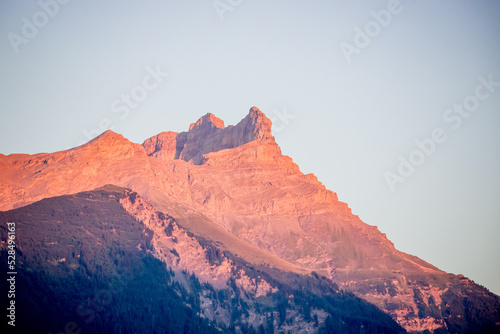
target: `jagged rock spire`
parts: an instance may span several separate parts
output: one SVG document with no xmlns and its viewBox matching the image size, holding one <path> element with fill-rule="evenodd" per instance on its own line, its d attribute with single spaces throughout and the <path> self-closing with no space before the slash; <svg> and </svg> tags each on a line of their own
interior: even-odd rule
<svg viewBox="0 0 500 334">
<path fill-rule="evenodd" d="M 250 110 L 247 116 L 236 125 L 225 127 L 224 122 L 213 114 L 209 113 L 202 117 L 195 123 L 191 124 L 189 131 L 179 133 L 176 138 L 177 141 L 175 159 L 181 159 L 187 161 L 191 161 L 195 164 L 201 164 L 203 161 L 203 155 L 212 152 L 216 152 L 225 149 L 234 148 L 245 144 L 254 140 L 270 140 L 274 141 L 271 131 L 272 123 L 270 119 L 266 117 L 264 113 L 254 106 Z"/>
</svg>

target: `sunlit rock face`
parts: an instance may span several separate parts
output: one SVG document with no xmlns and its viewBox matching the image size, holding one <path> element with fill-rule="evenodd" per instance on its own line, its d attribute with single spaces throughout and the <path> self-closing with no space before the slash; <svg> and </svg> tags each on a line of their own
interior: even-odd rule
<svg viewBox="0 0 500 334">
<path fill-rule="evenodd" d="M 210 113 L 206 114 L 195 123 L 191 124 L 188 132 L 183 132 L 177 135 L 176 139 L 177 143 L 175 157 L 186 161 L 190 161 L 198 165 L 204 163 L 204 155 L 211 152 L 216 152 L 241 146 L 247 143 L 255 140 L 262 141 L 269 140 L 274 142 L 274 138 L 271 133 L 272 122 L 257 108 L 252 106 L 248 115 L 239 123 L 235 126 L 231 126 L 225 127 L 223 121 Z"/>
<path fill-rule="evenodd" d="M 304 175 L 290 157 L 284 156 L 271 133 L 271 122 L 257 107 L 252 107 L 247 116 L 236 125 L 229 126 L 212 114 L 207 114 L 191 125 L 186 133 L 163 132 L 146 140 L 142 145 L 133 143 L 110 130 L 85 145 L 65 151 L 32 155 L 0 155 L 0 210 L 12 209 L 49 197 L 89 190 L 108 184 L 134 189 L 156 210 L 168 212 L 184 230 L 194 232 L 222 245 L 251 263 L 263 264 L 297 273 L 316 273 L 334 281 L 340 286 L 373 303 L 389 314 L 409 331 L 433 330 L 440 328 L 458 332 L 475 322 L 500 322 L 500 303 L 498 297 L 467 279 L 448 274 L 417 257 L 400 252 L 378 229 L 363 222 L 312 174 Z M 196 269 L 209 280 L 224 281 L 231 266 L 229 262 L 215 271 Z M 185 264 L 168 254 L 162 260 L 180 268 Z M 195 247 L 174 228 L 185 247 Z M 158 244 L 168 245 L 168 240 L 154 240 Z M 194 262 L 194 258 L 187 258 L 185 263 Z"/>
</svg>

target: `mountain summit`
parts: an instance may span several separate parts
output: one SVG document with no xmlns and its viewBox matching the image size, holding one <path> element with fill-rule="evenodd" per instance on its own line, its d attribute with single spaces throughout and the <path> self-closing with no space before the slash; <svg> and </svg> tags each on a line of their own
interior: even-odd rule
<svg viewBox="0 0 500 334">
<path fill-rule="evenodd" d="M 203 164 L 206 154 L 223 150 L 235 148 L 256 140 L 265 141 L 277 147 L 271 132 L 272 122 L 256 107 L 252 107 L 246 117 L 240 121 L 237 125 L 225 127 L 224 122 L 213 114 L 209 113 L 202 117 L 196 122 L 191 124 L 188 131 L 179 133 L 171 132 L 164 132 L 148 139 L 143 143 L 148 155 L 167 160 L 178 159 L 190 162 L 197 165 Z"/>
<path fill-rule="evenodd" d="M 126 209 L 140 221 L 148 221 L 154 210 L 168 214 L 179 228 L 196 236 L 202 244 L 206 241 L 232 254 L 251 266 L 263 266 L 280 272 L 321 278 L 373 304 L 388 314 L 408 331 L 439 331 L 443 333 L 492 332 L 500 330 L 500 298 L 465 277 L 446 273 L 417 257 L 398 251 L 382 232 L 362 221 L 312 174 L 304 175 L 290 157 L 284 156 L 271 133 L 272 122 L 256 107 L 252 107 L 247 116 L 235 125 L 225 126 L 223 121 L 209 113 L 190 125 L 187 132 L 163 132 L 146 140 L 142 145 L 133 143 L 110 131 L 84 145 L 71 150 L 47 154 L 0 156 L 0 210 L 10 210 L 50 197 L 89 191 L 109 184 L 133 190 L 144 199 L 144 207 L 151 206 L 150 212 L 133 206 Z M 227 273 L 227 267 L 219 266 L 213 270 L 192 256 L 201 248 L 183 248 L 161 238 L 161 229 L 153 230 L 157 242 L 151 252 L 170 268 L 189 272 L 220 290 L 242 277 Z"/>
<path fill-rule="evenodd" d="M 225 127 L 223 121 L 209 113 L 201 118 L 195 123 L 191 124 L 188 132 L 182 132 L 176 136 L 176 150 L 175 157 L 187 161 L 191 161 L 195 164 L 200 164 L 204 161 L 203 155 L 212 152 L 216 152 L 221 150 L 234 148 L 255 140 L 272 140 L 274 143 L 274 138 L 271 133 L 272 122 L 256 107 L 252 107 L 246 117 L 235 126 L 231 126 Z"/>
</svg>

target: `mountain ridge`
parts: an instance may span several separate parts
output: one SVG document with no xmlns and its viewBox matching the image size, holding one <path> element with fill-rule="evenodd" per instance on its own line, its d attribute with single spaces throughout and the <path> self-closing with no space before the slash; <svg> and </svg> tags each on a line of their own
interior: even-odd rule
<svg viewBox="0 0 500 334">
<path fill-rule="evenodd" d="M 18 325 L 24 333 L 65 328 L 68 320 L 85 332 L 152 332 L 177 333 L 181 332 L 258 333 L 265 332 L 296 333 L 329 332 L 334 328 L 345 333 L 357 333 L 363 328 L 382 333 L 399 333 L 403 330 L 388 316 L 365 301 L 340 291 L 334 283 L 316 275 L 303 275 L 263 265 L 251 265 L 219 244 L 188 231 L 166 212 L 157 211 L 132 190 L 112 185 L 106 185 L 95 190 L 69 195 L 47 198 L 24 207 L 0 213 L 0 221 L 10 221 L 16 224 L 19 278 L 17 295 Z M 0 233 L 3 239 L 8 232 L 2 223 Z M 5 252 L 4 244 L 0 244 L 0 252 Z M 58 301 L 52 305 L 49 301 Z"/>
<path fill-rule="evenodd" d="M 202 233 L 208 239 L 218 241 L 250 263 L 257 261 L 245 252 L 238 252 L 238 248 L 246 242 L 307 272 L 316 272 L 377 306 L 389 314 L 409 331 L 436 330 L 442 328 L 453 331 L 465 315 L 466 309 L 461 308 L 448 315 L 447 310 L 456 306 L 444 303 L 451 294 L 460 301 L 477 289 L 471 281 L 446 273 L 417 257 L 398 251 L 378 228 L 364 223 L 312 174 L 304 175 L 290 157 L 284 156 L 271 133 L 271 122 L 259 109 L 251 108 L 247 116 L 235 126 L 227 126 L 212 114 L 207 114 L 191 125 L 186 133 L 164 132 L 145 140 L 142 145 L 130 142 L 122 136 L 109 131 L 88 143 L 75 149 L 48 154 L 30 156 L 24 155 L 0 157 L 0 210 L 23 206 L 46 197 L 70 194 L 94 189 L 109 183 L 135 190 L 156 209 L 168 212 L 187 230 Z M 497 295 L 483 295 L 493 305 L 500 305 Z"/>
</svg>

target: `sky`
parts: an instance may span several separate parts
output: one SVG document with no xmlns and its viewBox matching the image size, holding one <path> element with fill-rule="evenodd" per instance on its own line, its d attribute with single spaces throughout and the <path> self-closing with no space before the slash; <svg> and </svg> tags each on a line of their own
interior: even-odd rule
<svg viewBox="0 0 500 334">
<path fill-rule="evenodd" d="M 237 124 L 255 105 L 274 121 L 273 132 L 284 154 L 291 156 L 303 173 L 314 173 L 325 186 L 336 193 L 366 224 L 375 225 L 402 251 L 413 254 L 446 271 L 464 275 L 500 295 L 500 103 L 500 1 L 490 0 L 353 1 L 326 0 L 250 1 L 246 0 L 140 1 L 52 0 L 30 1 L 0 0 L 0 154 L 53 152 L 76 147 L 110 128 L 137 144 L 163 131 L 187 131 L 190 124 L 209 111 L 225 121 L 226 125 Z"/>
</svg>

